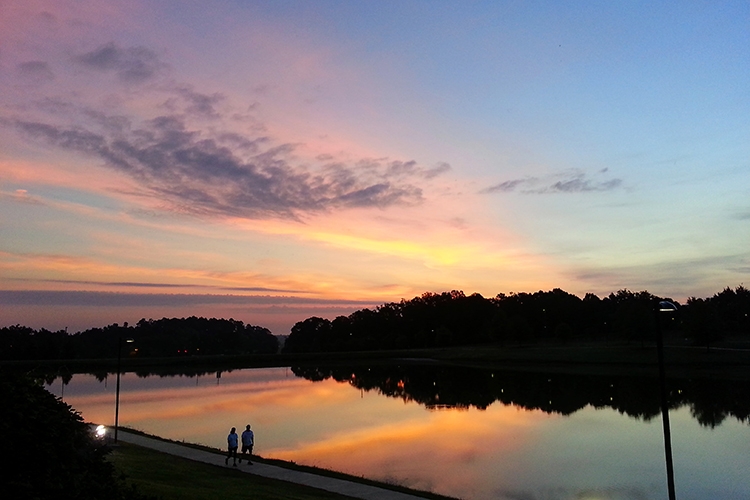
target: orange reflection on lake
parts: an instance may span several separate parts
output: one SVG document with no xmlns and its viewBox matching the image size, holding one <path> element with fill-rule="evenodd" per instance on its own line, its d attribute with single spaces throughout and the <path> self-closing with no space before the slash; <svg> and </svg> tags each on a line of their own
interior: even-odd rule
<svg viewBox="0 0 750 500">
<path fill-rule="evenodd" d="M 330 378 L 316 382 L 296 377 L 288 368 L 246 369 L 194 377 L 139 377 L 129 372 L 121 377 L 120 424 L 175 440 L 194 442 L 224 449 L 229 428 L 251 424 L 256 433 L 256 452 L 265 457 L 291 460 L 468 499 L 566 499 L 655 500 L 666 496 L 661 419 L 638 420 L 611 409 L 582 408 L 568 416 L 493 402 L 483 410 L 473 407 L 431 409 L 412 400 L 410 396 L 386 397 L 377 390 L 366 391 Z M 672 411 L 676 480 L 683 488 L 681 500 L 748 498 L 750 429 L 745 424 L 729 421 L 714 429 L 701 428 L 687 408 Z M 113 424 L 116 382 L 112 375 L 103 383 L 88 375 L 76 375 L 64 389 L 64 400 L 78 410 L 87 421 Z M 59 396 L 64 388 L 57 382 L 48 388 Z M 396 379 L 396 390 L 405 389 Z"/>
<path fill-rule="evenodd" d="M 335 431 L 321 440 L 300 443 L 295 449 L 273 451 L 274 456 L 288 460 L 319 465 L 360 475 L 375 472 L 379 479 L 394 481 L 420 489 L 459 492 L 472 491 L 481 475 L 494 468 L 493 463 L 497 456 L 510 453 L 523 447 L 528 439 L 534 438 L 529 431 L 541 420 L 551 417 L 514 408 L 501 406 L 482 411 L 474 409 L 460 411 L 450 410 L 427 410 L 418 407 L 418 412 L 407 419 L 375 423 L 365 428 Z M 457 474 L 456 464 L 471 465 Z M 430 464 L 429 471 L 424 468 L 425 462 Z M 440 485 L 436 484 L 435 477 L 440 478 Z M 396 399 L 395 404 L 404 405 Z"/>
<path fill-rule="evenodd" d="M 321 411 L 321 401 L 325 401 L 327 406 L 336 406 L 347 399 L 345 391 L 336 391 L 335 383 L 314 384 L 290 374 L 285 368 L 265 370 L 263 375 L 256 371 L 246 370 L 224 373 L 218 380 L 215 375 L 198 377 L 158 377 L 140 378 L 132 373 L 122 374 L 120 402 L 120 425 L 178 440 L 186 440 L 223 448 L 226 435 L 230 427 L 242 427 L 249 422 L 258 430 L 268 423 L 276 427 L 286 420 L 299 415 L 311 414 L 310 409 L 314 407 Z M 65 401 L 79 411 L 86 421 L 113 424 L 115 397 L 115 381 L 113 376 L 105 382 L 98 382 L 91 376 L 79 375 L 73 378 L 89 378 L 74 390 L 66 388 Z M 279 435 L 282 443 L 292 437 Z"/>
</svg>

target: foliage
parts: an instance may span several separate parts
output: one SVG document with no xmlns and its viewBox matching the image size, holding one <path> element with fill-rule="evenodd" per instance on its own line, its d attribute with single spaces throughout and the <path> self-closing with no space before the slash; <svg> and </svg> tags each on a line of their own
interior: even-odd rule
<svg viewBox="0 0 750 500">
<path fill-rule="evenodd" d="M 193 316 L 188 318 L 164 318 L 160 320 L 142 319 L 134 326 L 113 324 L 102 328 L 94 328 L 70 335 L 63 330 L 54 333 L 44 329 L 38 331 L 18 325 L 0 329 L 0 359 L 9 360 L 89 359 L 104 358 L 115 358 L 118 354 L 118 342 L 125 346 L 122 356 L 159 357 L 231 354 L 272 354 L 278 352 L 278 341 L 268 329 L 258 326 L 248 325 L 233 319 L 198 318 Z M 121 341 L 129 338 L 136 339 L 135 343 L 127 344 Z"/>
<path fill-rule="evenodd" d="M 314 316 L 295 324 L 286 340 L 283 353 L 344 352 L 443 347 L 489 343 L 509 343 L 525 344 L 543 341 L 574 342 L 578 340 L 625 340 L 643 343 L 654 340 L 658 326 L 667 333 L 682 331 L 697 345 L 709 346 L 727 336 L 750 336 L 750 290 L 740 286 L 734 289 L 728 288 L 710 298 L 702 299 L 690 298 L 668 322 L 654 313 L 660 298 L 646 291 L 635 292 L 623 289 L 602 298 L 590 293 L 581 298 L 557 288 L 546 292 L 500 294 L 490 299 L 477 293 L 467 296 L 461 291 L 426 293 L 412 299 L 359 310 L 332 320 Z M 69 335 L 66 331 L 35 330 L 18 325 L 0 329 L 0 360 L 94 359 L 116 357 L 121 339 L 134 338 L 138 342 L 127 345 L 125 356 L 151 357 L 250 354 L 269 354 L 278 352 L 278 339 L 265 328 L 230 319 L 188 318 L 141 319 L 135 326 L 114 324 Z"/>
<path fill-rule="evenodd" d="M 89 427 L 72 408 L 48 392 L 39 384 L 27 377 L 3 373 L 0 379 L 0 399 L 4 404 L 0 427 L 0 447 L 6 455 L 5 463 L 0 469 L 0 484 L 4 485 L 3 493 L 6 498 L 23 499 L 137 499 L 142 497 L 118 478 L 112 465 L 104 459 L 108 449 L 93 437 Z"/>
<path fill-rule="evenodd" d="M 687 302 L 689 309 L 685 317 L 685 329 L 687 334 L 694 338 L 697 344 L 709 347 L 711 343 L 715 342 L 721 339 L 721 335 L 719 329 L 718 315 L 714 304 L 707 300 L 690 297 Z"/>
<path fill-rule="evenodd" d="M 671 315 L 668 321 L 655 314 L 657 305 L 663 299 L 646 291 L 636 292 L 624 289 L 603 298 L 590 293 L 581 298 L 557 288 L 546 292 L 501 294 L 489 299 L 475 293 L 467 296 L 461 291 L 427 293 L 409 300 L 384 304 L 373 309 L 358 310 L 348 316 L 339 316 L 332 321 L 314 316 L 298 323 L 292 329 L 283 351 L 289 353 L 362 351 L 437 347 L 512 342 L 521 344 L 552 340 L 564 343 L 582 339 L 603 340 L 618 339 L 643 343 L 653 340 L 658 327 L 667 332 L 683 328 L 696 344 L 703 345 L 720 339 L 719 332 L 750 336 L 750 292 L 741 286 L 733 290 L 728 288 L 709 299 L 690 300 L 681 308 L 682 314 Z M 703 305 L 711 314 L 702 311 Z"/>
</svg>

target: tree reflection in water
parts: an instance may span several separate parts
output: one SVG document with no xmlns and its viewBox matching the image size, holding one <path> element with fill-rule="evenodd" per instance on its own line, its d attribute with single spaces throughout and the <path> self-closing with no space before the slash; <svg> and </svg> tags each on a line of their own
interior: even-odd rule
<svg viewBox="0 0 750 500">
<path fill-rule="evenodd" d="M 543 412 L 570 415 L 589 405 L 598 409 L 611 408 L 631 417 L 648 421 L 661 415 L 659 387 L 655 378 L 645 377 L 582 375 L 483 370 L 459 367 L 428 365 L 369 366 L 367 367 L 325 366 L 313 367 L 306 366 L 292 367 L 293 374 L 312 381 L 321 381 L 331 378 L 342 383 L 347 383 L 359 390 L 375 391 L 386 396 L 419 403 L 429 409 L 445 408 L 466 409 L 473 407 L 482 410 L 497 402 Z M 670 380 L 667 385 L 669 406 L 673 410 L 688 405 L 693 416 L 702 426 L 713 428 L 720 425 L 727 417 L 733 417 L 744 423 L 750 423 L 750 383 L 718 380 Z"/>
</svg>

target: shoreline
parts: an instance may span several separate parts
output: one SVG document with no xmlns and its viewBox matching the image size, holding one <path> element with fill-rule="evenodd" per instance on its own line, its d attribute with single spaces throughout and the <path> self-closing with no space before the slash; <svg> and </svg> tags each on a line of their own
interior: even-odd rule
<svg viewBox="0 0 750 500">
<path fill-rule="evenodd" d="M 423 491 L 396 484 L 379 481 L 324 468 L 303 465 L 278 459 L 264 458 L 258 455 L 252 455 L 253 468 L 242 470 L 248 473 L 312 487 L 350 496 L 354 498 L 392 500 L 426 499 L 431 500 L 458 500 L 455 498 L 427 491 Z M 204 445 L 172 440 L 126 427 L 119 427 L 120 440 L 128 445 L 141 446 L 158 452 L 165 453 L 212 465 L 224 467 L 223 463 L 227 451 Z M 109 434 L 113 433 L 113 428 L 108 426 Z M 88 423 L 93 429 L 96 424 Z M 184 451 L 176 451 L 181 447 Z"/>
<path fill-rule="evenodd" d="M 656 347 L 652 344 L 618 343 L 580 343 L 567 345 L 553 344 L 460 346 L 445 348 L 411 350 L 289 354 L 122 359 L 120 371 L 166 375 L 207 373 L 240 369 L 300 366 L 351 366 L 391 364 L 441 364 L 482 369 L 579 374 L 616 375 L 653 375 L 657 369 Z M 710 348 L 681 345 L 667 345 L 664 349 L 667 372 L 670 378 L 706 378 L 745 381 L 750 381 L 750 349 L 714 347 Z M 64 360 L 0 361 L 0 369 L 18 369 L 57 376 L 62 376 L 80 373 L 117 373 L 117 359 L 68 359 Z"/>
</svg>

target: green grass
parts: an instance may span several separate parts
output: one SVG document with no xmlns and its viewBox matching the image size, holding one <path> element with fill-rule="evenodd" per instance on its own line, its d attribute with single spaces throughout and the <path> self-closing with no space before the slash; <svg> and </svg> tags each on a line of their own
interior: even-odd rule
<svg viewBox="0 0 750 500">
<path fill-rule="evenodd" d="M 141 493 L 165 500 L 214 500 L 218 498 L 230 500 L 236 499 L 273 500 L 289 499 L 294 500 L 320 500 L 327 499 L 350 500 L 350 497 L 287 482 L 257 476 L 230 469 L 197 462 L 177 457 L 134 445 L 122 443 L 108 456 L 118 471 L 125 474 L 129 483 L 134 484 Z"/>
<path fill-rule="evenodd" d="M 465 346 L 431 353 L 433 359 L 460 366 L 518 371 L 555 372 L 575 374 L 628 375 L 651 375 L 655 372 L 657 364 L 656 346 L 652 343 L 618 343 L 606 344 L 594 342 L 565 345 L 555 344 L 540 344 L 523 347 L 477 346 Z M 750 380 L 750 349 L 731 350 L 696 348 L 672 345 L 664 348 L 667 376 L 671 378 L 740 380 Z"/>
<path fill-rule="evenodd" d="M 564 344 L 550 341 L 523 345 L 514 343 L 506 345 L 491 344 L 408 350 L 292 354 L 156 358 L 139 358 L 123 360 L 122 372 L 152 373 L 163 375 L 223 371 L 246 368 L 330 365 L 369 365 L 422 361 L 436 361 L 460 366 L 525 371 L 557 371 L 567 373 L 645 375 L 652 373 L 656 362 L 655 342 L 595 341 L 579 341 Z M 713 347 L 729 347 L 733 350 L 689 348 L 683 339 L 665 339 L 665 357 L 669 376 L 684 378 L 717 378 L 750 380 L 750 344 L 743 338 L 729 339 Z M 0 361 L 0 366 L 44 374 L 113 372 L 116 368 L 116 359 L 99 359 L 95 360 L 48 360 Z"/>
<path fill-rule="evenodd" d="M 359 483 L 416 496 L 430 500 L 457 500 L 454 498 L 427 491 L 415 490 L 398 484 L 380 482 L 359 476 L 355 476 L 329 469 L 303 465 L 293 462 L 253 455 L 253 462 L 266 464 L 287 469 Z M 128 432 L 151 438 L 213 453 L 224 456 L 225 451 L 203 445 L 186 442 L 175 441 L 146 433 L 132 428 L 126 428 Z M 133 445 L 124 445 L 161 455 L 165 461 L 182 460 L 191 464 L 204 465 L 213 470 L 217 467 L 186 460 Z M 236 471 L 228 470 L 230 476 L 234 476 Z M 325 493 L 324 498 L 330 498 L 331 493 Z M 283 481 L 274 481 L 283 484 L 288 484 Z M 219 469 L 226 472 L 226 468 L 220 467 Z M 311 487 L 312 491 L 319 491 Z M 340 495 L 339 498 L 347 498 Z"/>
</svg>

